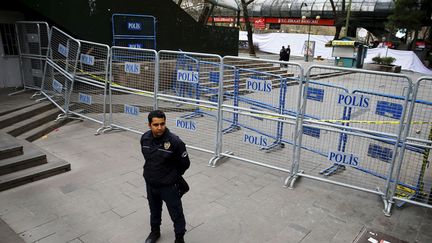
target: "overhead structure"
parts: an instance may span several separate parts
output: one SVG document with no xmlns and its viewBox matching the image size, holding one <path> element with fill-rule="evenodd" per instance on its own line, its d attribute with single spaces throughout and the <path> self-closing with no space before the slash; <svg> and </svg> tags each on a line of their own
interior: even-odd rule
<svg viewBox="0 0 432 243">
<path fill-rule="evenodd" d="M 220 7 L 232 10 L 238 11 L 240 9 L 236 0 L 206 0 L 206 1 L 211 3 L 216 6 L 220 6 Z"/>
<path fill-rule="evenodd" d="M 310 16 L 320 16 L 323 18 L 334 18 L 331 2 L 328 0 L 299 0 L 301 1 L 293 0 L 256 0 L 248 5 L 249 15 L 252 17 L 299 17 L 310 14 Z M 389 15 L 394 7 L 394 0 L 352 0 L 351 7 L 351 17 L 381 17 Z M 215 8 L 214 13 L 215 16 L 233 16 L 236 14 L 227 7 L 225 8 Z M 334 0 L 336 11 L 341 12 L 343 11 L 342 0 Z M 235 0 L 227 1 L 221 1 L 213 0 L 210 2 L 235 2 Z M 347 0 L 345 4 L 349 5 Z"/>
</svg>

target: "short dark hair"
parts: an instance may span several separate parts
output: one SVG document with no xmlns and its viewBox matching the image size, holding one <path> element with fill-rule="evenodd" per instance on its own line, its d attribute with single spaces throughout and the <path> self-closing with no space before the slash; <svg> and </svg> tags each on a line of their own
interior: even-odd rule
<svg viewBox="0 0 432 243">
<path fill-rule="evenodd" d="M 150 125 L 152 121 L 152 120 L 154 117 L 158 118 L 162 118 L 166 120 L 166 116 L 164 112 L 160 110 L 155 110 L 151 111 L 148 115 L 148 121 Z"/>
</svg>

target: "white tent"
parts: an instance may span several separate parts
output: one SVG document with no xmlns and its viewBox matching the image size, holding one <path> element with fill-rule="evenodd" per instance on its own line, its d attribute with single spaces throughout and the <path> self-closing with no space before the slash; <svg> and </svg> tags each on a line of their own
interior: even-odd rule
<svg viewBox="0 0 432 243">
<path fill-rule="evenodd" d="M 308 39 L 308 34 L 284 33 L 269 33 L 267 34 L 253 34 L 253 40 L 254 44 L 258 46 L 259 50 L 270 53 L 278 54 L 282 46 L 290 45 L 291 53 L 292 56 L 304 56 L 304 51 L 303 49 L 305 41 Z M 330 59 L 331 57 L 332 49 L 324 46 L 329 41 L 333 39 L 333 36 L 313 35 L 309 35 L 310 41 L 315 41 L 315 57 L 320 56 L 323 58 Z M 247 31 L 240 31 L 239 40 L 242 41 L 247 41 Z"/>
<path fill-rule="evenodd" d="M 290 45 L 292 56 L 303 56 L 304 52 L 303 47 L 308 38 L 308 34 L 282 33 L 268 33 L 266 34 L 253 34 L 253 41 L 255 45 L 257 45 L 260 51 L 271 53 L 278 54 L 282 46 Z M 409 70 L 425 74 L 432 75 L 432 70 L 425 67 L 415 53 L 411 51 L 405 51 L 382 48 L 368 49 L 366 60 L 365 58 L 365 63 L 371 63 L 373 57 L 380 55 L 381 57 L 390 56 L 396 58 L 395 65 L 400 65 L 403 70 Z M 332 59 L 332 47 L 325 47 L 325 44 L 331 40 L 333 40 L 333 36 L 315 35 L 309 35 L 310 41 L 315 41 L 315 50 L 314 57 L 320 56 L 326 59 Z M 239 37 L 239 41 L 247 41 L 247 31 L 241 31 Z"/>
</svg>

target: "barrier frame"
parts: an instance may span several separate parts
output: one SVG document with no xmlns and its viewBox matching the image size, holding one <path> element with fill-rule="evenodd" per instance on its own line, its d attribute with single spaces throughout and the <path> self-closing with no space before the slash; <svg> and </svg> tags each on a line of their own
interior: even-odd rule
<svg viewBox="0 0 432 243">
<path fill-rule="evenodd" d="M 15 21 L 15 31 L 17 38 L 18 49 L 20 65 L 21 65 L 21 76 L 22 78 L 23 90 L 17 91 L 9 94 L 9 96 L 23 92 L 28 89 L 37 91 L 30 97 L 32 98 L 41 94 L 41 87 L 43 82 L 42 77 L 40 87 L 34 85 L 30 85 L 26 82 L 25 78 L 24 69 L 24 59 L 30 59 L 30 63 L 33 60 L 39 60 L 41 69 L 41 74 L 44 75 L 44 65 L 45 67 L 44 60 L 46 63 L 50 41 L 50 30 L 49 26 L 47 22 L 37 21 Z M 20 31 L 18 25 L 22 25 L 31 24 L 35 24 L 37 29 L 38 45 L 38 49 L 41 55 L 37 55 L 28 53 L 24 53 L 22 49 L 22 45 Z M 41 43 L 42 36 L 41 32 L 41 28 L 45 28 L 46 34 L 47 32 L 47 37 L 46 41 L 47 45 L 43 47 Z M 43 50 L 45 50 L 45 55 L 43 55 Z"/>
<path fill-rule="evenodd" d="M 381 196 L 384 204 L 384 209 L 383 211 L 386 216 L 390 216 L 392 206 L 394 202 L 391 193 L 392 188 L 396 186 L 394 175 L 396 173 L 395 168 L 399 168 L 402 161 L 402 156 L 397 156 L 399 149 L 404 153 L 405 147 L 404 134 L 408 132 L 408 129 L 403 125 L 407 114 L 408 104 L 413 87 L 413 84 L 411 80 L 408 76 L 399 74 L 385 73 L 374 71 L 352 69 L 320 65 L 313 65 L 307 70 L 303 87 L 301 96 L 302 100 L 299 110 L 300 115 L 299 120 L 300 124 L 299 133 L 301 134 L 297 143 L 297 146 L 302 147 L 303 129 L 306 123 L 308 127 L 313 127 L 315 123 L 317 125 L 322 125 L 316 128 L 318 128 L 330 131 L 349 134 L 361 137 L 395 142 L 391 164 L 387 177 L 384 191 L 377 190 L 373 190 L 341 182 L 330 180 L 316 176 L 305 174 L 303 170 L 299 170 L 298 166 L 295 170 L 293 169 L 291 174 L 285 179 L 285 185 L 292 189 L 297 178 L 301 176 L 307 178 L 341 186 L 371 193 Z M 362 129 L 346 126 L 338 127 L 340 125 L 323 122 L 319 122 L 308 119 L 308 120 L 305 119 L 305 115 L 307 102 L 305 91 L 307 89 L 311 72 L 315 68 L 320 68 L 333 70 L 354 71 L 357 73 L 371 74 L 392 76 L 406 79 L 408 83 L 408 90 L 404 100 L 404 108 L 399 122 L 399 126 L 396 134 L 389 134 L 376 131 L 369 131 L 366 129 Z M 297 153 L 296 161 L 300 161 L 301 157 L 300 149 Z M 393 140 L 389 138 L 382 138 L 383 133 L 390 136 L 388 137 L 393 137 Z M 341 130 L 332 130 L 336 128 Z"/>
<path fill-rule="evenodd" d="M 209 160 L 208 165 L 215 168 L 219 162 L 228 158 L 232 158 L 244 162 L 288 173 L 291 173 L 290 169 L 284 168 L 253 160 L 236 156 L 230 151 L 223 152 L 223 134 L 227 132 L 223 127 L 223 112 L 229 112 L 235 115 L 247 115 L 247 116 L 260 118 L 277 122 L 279 124 L 289 124 L 294 125 L 294 132 L 293 141 L 285 141 L 283 142 L 293 144 L 293 154 L 291 167 L 294 168 L 296 157 L 296 149 L 299 132 L 299 122 L 298 124 L 299 113 L 297 112 L 293 115 L 284 114 L 285 106 L 285 102 L 276 109 L 277 113 L 274 112 L 258 111 L 252 109 L 241 107 L 234 101 L 233 105 L 224 104 L 224 83 L 222 79 L 219 84 L 218 111 L 219 117 L 217 131 L 217 145 L 214 156 Z M 298 78 L 297 82 L 299 86 L 299 94 L 296 106 L 298 107 L 300 101 L 301 85 L 304 78 L 304 71 L 300 64 L 289 62 L 278 61 L 265 59 L 260 59 L 260 61 L 267 62 L 280 65 L 287 64 L 299 70 Z M 256 58 L 250 58 L 230 56 L 225 56 L 222 60 L 222 73 L 224 73 L 226 59 L 232 59 L 256 61 Z M 285 95 L 284 89 L 281 85 L 280 92 Z M 236 79 L 238 80 L 238 72 L 235 72 Z M 288 78 L 284 78 L 285 81 Z M 291 78 L 295 80 L 297 78 Z M 280 127 L 279 125 L 278 132 Z"/>
<path fill-rule="evenodd" d="M 415 107 L 417 103 L 421 103 L 417 99 L 420 86 L 422 82 L 432 82 L 432 77 L 428 76 L 423 76 L 418 78 L 414 85 L 414 89 L 411 97 L 410 102 L 408 117 L 406 123 L 406 129 L 404 134 L 404 138 L 402 146 L 403 148 L 400 156 L 401 163 L 399 163 L 395 173 L 395 183 L 393 183 L 388 196 L 391 200 L 395 200 L 420 206 L 430 208 L 432 208 L 432 204 L 417 201 L 409 199 L 402 198 L 395 195 L 396 190 L 396 186 L 399 185 L 401 168 L 403 163 L 404 155 L 407 146 L 414 146 L 419 147 L 425 149 L 424 155 L 430 156 L 430 151 L 432 148 L 432 126 L 430 129 L 429 134 L 427 139 L 422 139 L 411 137 L 409 135 L 413 118 L 414 112 Z M 417 185 L 415 185 L 421 189 L 415 193 L 417 194 L 422 191 L 422 180 L 424 176 L 425 168 L 426 165 L 423 159 L 420 174 L 417 180 Z M 432 198 L 432 188 L 429 194 L 429 202 Z M 428 105 L 432 106 L 432 100 L 428 101 Z M 387 213 L 390 213 L 391 208 L 389 208 Z"/>
<path fill-rule="evenodd" d="M 73 85 L 76 82 L 80 82 L 88 85 L 103 89 L 104 96 L 102 120 L 100 121 L 96 119 L 74 111 L 70 112 L 75 115 L 92 121 L 98 123 L 102 125 L 101 127 L 97 129 L 96 134 L 97 135 L 101 133 L 109 127 L 106 117 L 107 112 L 106 110 L 107 102 L 108 94 L 107 96 L 108 89 L 110 66 L 110 49 L 111 49 L 108 45 L 89 41 L 77 39 L 80 43 L 84 43 L 90 45 L 98 46 L 99 48 L 106 49 L 106 57 L 104 69 L 103 78 L 100 78 L 90 73 L 86 73 L 92 78 L 83 77 L 75 74 Z M 80 60 L 79 63 L 81 63 L 82 51 L 80 47 L 79 55 L 78 59 Z M 85 71 L 80 69 L 81 68 L 76 67 L 76 71 L 80 71 L 85 73 Z M 78 60 L 77 65 L 78 67 Z"/>
<path fill-rule="evenodd" d="M 219 86 L 220 86 L 223 81 L 223 71 L 222 56 L 215 54 L 211 54 L 191 52 L 178 51 L 164 50 L 160 50 L 157 54 L 158 70 L 158 74 L 157 83 L 155 86 L 155 108 L 158 109 L 159 107 L 159 101 L 166 101 L 181 104 L 196 106 L 195 111 L 191 114 L 182 117 L 185 119 L 190 119 L 199 116 L 201 117 L 208 113 L 206 113 L 200 110 L 200 107 L 217 110 L 215 117 L 217 123 L 221 120 L 218 108 L 219 100 L 216 102 L 204 100 L 200 99 L 200 95 L 196 95 L 195 98 L 191 97 L 185 97 L 179 96 L 176 91 L 177 96 L 173 95 L 165 94 L 159 92 L 160 86 L 160 74 L 161 70 L 160 61 L 163 55 L 174 55 L 186 57 L 194 59 L 199 67 L 201 61 L 193 57 L 200 57 L 215 58 L 221 62 L 209 62 L 203 61 L 209 65 L 216 66 L 219 70 Z M 189 148 L 206 153 L 215 154 L 215 150 L 218 146 L 217 141 L 218 143 L 217 135 L 214 142 L 214 147 L 212 150 L 191 145 L 186 145 L 187 148 Z M 201 93 L 199 81 L 195 86 L 197 94 Z M 177 58 L 176 61 L 175 71 L 177 72 L 178 68 L 177 63 Z M 220 87 L 219 88 L 218 95 L 221 92 Z M 200 69 L 198 67 L 198 74 Z M 173 89 L 174 85 L 170 87 Z M 177 79 L 173 84 L 177 82 Z"/>
</svg>

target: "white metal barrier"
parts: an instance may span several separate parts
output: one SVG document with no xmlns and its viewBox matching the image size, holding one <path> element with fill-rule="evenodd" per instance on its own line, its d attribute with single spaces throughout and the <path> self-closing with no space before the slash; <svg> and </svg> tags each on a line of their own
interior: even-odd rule
<svg viewBox="0 0 432 243">
<path fill-rule="evenodd" d="M 303 78 L 303 71 L 299 64 L 285 63 L 286 67 L 281 67 L 281 62 L 269 60 L 260 60 L 248 58 L 241 58 L 228 56 L 223 58 L 224 77 L 221 89 L 223 93 L 220 107 L 222 115 L 218 125 L 219 129 L 218 137 L 219 141 L 216 156 L 210 160 L 209 164 L 214 167 L 222 158 L 227 157 L 282 171 L 289 172 L 292 166 L 293 151 L 297 126 L 296 122 L 300 83 Z"/>
<path fill-rule="evenodd" d="M 31 89 L 40 91 L 42 85 L 43 73 L 48 50 L 49 36 L 49 27 L 46 22 L 32 21 L 17 21 L 15 24 L 15 29 L 17 38 L 19 55 L 21 67 L 21 72 L 24 89 Z"/>
<path fill-rule="evenodd" d="M 107 90 L 109 70 L 109 57 L 110 47 L 107 45 L 81 40 L 78 41 L 81 43 L 80 54 L 73 89 L 71 96 L 71 107 L 73 104 L 72 114 L 94 121 L 102 125 L 98 132 L 109 126 L 106 116 L 107 112 L 108 100 Z"/>
<path fill-rule="evenodd" d="M 432 208 L 432 173 L 430 165 L 432 158 L 430 151 L 432 147 L 432 77 L 420 77 L 415 84 L 414 92 L 410 101 L 410 111 L 405 124 L 410 128 L 405 132 L 406 139 L 404 145 L 404 150 L 400 152 L 403 161 L 396 170 L 397 183 L 394 184 L 390 191 L 390 197 L 397 199 L 396 204 L 402 204 L 406 202 Z"/>
<path fill-rule="evenodd" d="M 56 27 L 52 27 L 50 33 L 50 41 L 47 59 L 44 70 L 44 75 L 41 90 L 44 95 L 52 102 L 64 112 L 66 117 L 68 117 L 70 96 L 73 88 L 73 82 L 75 78 L 76 67 L 79 56 L 80 48 L 80 42 Z M 60 118 L 64 116 L 59 116 Z"/>
<path fill-rule="evenodd" d="M 148 129 L 147 112 L 151 111 L 155 107 L 154 92 L 154 88 L 157 72 L 157 54 L 154 50 L 120 47 L 111 47 L 111 53 L 110 70 L 109 97 L 108 101 L 110 114 L 108 123 L 111 127 L 125 129 L 137 133 L 142 133 Z"/>
<path fill-rule="evenodd" d="M 213 154 L 216 146 L 216 133 L 218 117 L 217 107 L 218 101 L 218 86 L 222 78 L 221 71 L 221 57 L 216 55 L 197 53 L 170 51 L 159 51 L 158 56 L 159 72 L 156 95 L 157 108 L 164 110 L 167 116 L 167 124 L 170 129 L 181 137 L 190 148 Z"/>
<path fill-rule="evenodd" d="M 392 186 L 395 182 L 394 169 L 401 162 L 401 158 L 396 158 L 403 138 L 404 124 L 408 101 L 412 92 L 412 82 L 407 76 L 402 75 L 324 66 L 311 66 L 307 73 L 303 94 L 303 103 L 300 110 L 302 115 L 301 124 L 301 135 L 298 145 L 302 149 L 299 158 L 299 169 L 293 172 L 287 179 L 286 183 L 292 187 L 297 176 L 302 176 L 381 195 L 385 205 L 385 212 L 389 215 L 392 203 L 389 193 Z"/>
</svg>

